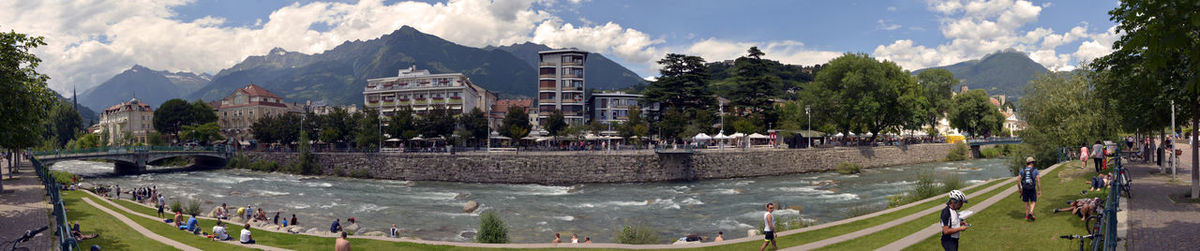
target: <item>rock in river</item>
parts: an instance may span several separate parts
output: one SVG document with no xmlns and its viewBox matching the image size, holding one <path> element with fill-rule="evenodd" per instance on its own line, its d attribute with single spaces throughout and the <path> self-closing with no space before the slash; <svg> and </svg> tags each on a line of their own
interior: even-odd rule
<svg viewBox="0 0 1200 251">
<path fill-rule="evenodd" d="M 479 207 L 479 203 L 473 200 L 471 200 L 466 203 L 463 207 L 463 213 L 471 213 L 475 211 Z"/>
</svg>

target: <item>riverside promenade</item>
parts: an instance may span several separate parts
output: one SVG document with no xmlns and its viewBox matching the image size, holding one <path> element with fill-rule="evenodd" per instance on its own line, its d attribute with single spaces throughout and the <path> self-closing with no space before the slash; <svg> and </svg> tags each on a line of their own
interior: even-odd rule
<svg viewBox="0 0 1200 251">
<path fill-rule="evenodd" d="M 1171 181 L 1170 166 L 1163 168 L 1166 172 L 1159 174 L 1159 167 L 1152 162 L 1142 163 L 1129 161 L 1131 175 L 1133 179 L 1131 190 L 1133 197 L 1129 199 L 1130 211 L 1129 223 L 1130 229 L 1128 242 L 1130 250 L 1166 250 L 1193 249 L 1200 247 L 1200 239 L 1195 236 L 1200 230 L 1200 203 L 1177 203 L 1168 197 L 1190 193 L 1192 168 L 1190 144 L 1177 144 L 1176 148 L 1184 150 L 1177 168 L 1177 181 Z"/>
<path fill-rule="evenodd" d="M 0 173 L 3 177 L 4 190 L 0 194 L 0 242 L 11 241 L 22 236 L 28 230 L 33 230 L 45 226 L 51 227 L 19 246 L 36 250 L 52 249 L 54 230 L 53 222 L 49 216 L 51 206 L 48 202 L 45 188 L 39 181 L 31 165 L 26 161 L 19 165 L 17 173 L 9 180 L 8 164 L 5 160 L 0 166 Z M 4 246 L 0 249 L 6 249 L 11 246 Z"/>
</svg>

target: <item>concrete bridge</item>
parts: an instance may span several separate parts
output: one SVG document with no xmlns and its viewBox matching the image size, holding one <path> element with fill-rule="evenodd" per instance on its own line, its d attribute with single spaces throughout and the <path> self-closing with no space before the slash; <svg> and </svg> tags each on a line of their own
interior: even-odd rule
<svg viewBox="0 0 1200 251">
<path fill-rule="evenodd" d="M 1022 143 L 1022 139 L 1018 137 L 999 137 L 995 138 L 975 139 L 968 139 L 967 142 L 970 147 L 972 155 L 977 158 L 982 156 L 980 150 L 981 146 L 988 145 L 1013 144 L 1018 144 Z"/>
<path fill-rule="evenodd" d="M 224 166 L 232 156 L 232 151 L 221 147 L 105 147 L 103 148 L 93 148 L 76 151 L 47 151 L 34 153 L 43 164 L 47 166 L 60 161 L 75 160 L 109 160 L 115 163 L 115 174 L 138 174 L 146 172 L 147 163 L 169 158 L 180 157 L 192 157 L 197 164 L 209 166 Z"/>
</svg>

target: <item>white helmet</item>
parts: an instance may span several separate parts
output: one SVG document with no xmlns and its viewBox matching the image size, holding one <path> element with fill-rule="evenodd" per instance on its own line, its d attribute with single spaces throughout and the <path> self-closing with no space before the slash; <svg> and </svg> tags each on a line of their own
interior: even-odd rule
<svg viewBox="0 0 1200 251">
<path fill-rule="evenodd" d="M 967 203 L 967 199 L 964 193 L 959 190 L 953 190 L 949 192 L 949 199 L 952 201 L 958 201 L 963 203 Z"/>
</svg>

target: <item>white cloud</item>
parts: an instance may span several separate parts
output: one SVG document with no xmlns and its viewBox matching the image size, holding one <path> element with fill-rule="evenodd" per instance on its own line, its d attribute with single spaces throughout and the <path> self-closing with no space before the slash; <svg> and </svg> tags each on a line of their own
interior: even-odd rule
<svg viewBox="0 0 1200 251">
<path fill-rule="evenodd" d="M 765 54 L 764 58 L 776 60 L 786 64 L 806 65 L 821 64 L 842 55 L 842 52 L 815 50 L 804 47 L 803 43 L 790 40 L 766 42 L 744 42 L 726 41 L 713 38 L 709 38 L 692 44 L 690 47 L 683 49 L 683 53 L 700 56 L 711 62 L 729 60 L 746 55 L 747 50 L 753 46 L 758 46 Z"/>
<path fill-rule="evenodd" d="M 479 0 L 451 0 L 445 3 L 402 2 L 386 4 L 379 0 L 365 0 L 354 3 L 315 2 L 304 4 L 294 3 L 279 9 L 250 26 L 228 27 L 223 17 L 205 17 L 189 21 L 179 21 L 172 8 L 190 4 L 190 0 L 131 0 L 109 1 L 67 0 L 63 1 L 0 1 L 0 28 L 46 37 L 47 45 L 35 51 L 44 61 L 39 70 L 52 76 L 51 88 L 67 91 L 74 84 L 83 89 L 96 85 L 134 64 L 141 64 L 154 69 L 213 73 L 241 61 L 247 56 L 263 54 L 275 47 L 306 53 L 318 53 L 332 48 L 348 40 L 369 40 L 391 32 L 404 25 L 468 46 L 504 45 L 529 41 L 541 42 L 553 47 L 576 47 L 615 56 L 629 63 L 648 65 L 658 53 L 656 45 L 664 42 L 639 31 L 613 23 L 577 26 L 564 23 L 551 13 L 535 10 L 535 4 L 552 5 L 554 1 L 521 0 L 501 1 Z M 562 4 L 577 5 L 587 1 L 572 0 Z M 322 31 L 312 29 L 314 25 L 330 28 Z"/>
<path fill-rule="evenodd" d="M 887 6 L 887 11 L 892 12 L 896 11 L 897 9 L 897 7 L 893 6 L 889 6 L 888 8 Z"/>
<path fill-rule="evenodd" d="M 1079 60 L 1093 58 L 1109 53 L 1102 48 L 1110 47 L 1116 36 L 1111 34 L 1113 29 L 1100 33 L 1088 33 L 1088 23 L 1082 23 L 1063 33 L 1056 33 L 1053 29 L 1042 27 L 1025 28 L 1030 24 L 1035 23 L 1042 9 L 1051 6 L 1047 4 L 1037 6 L 1026 0 L 930 0 L 928 6 L 930 10 L 940 14 L 940 29 L 944 37 L 950 41 L 932 47 L 914 44 L 912 40 L 905 39 L 896 41 L 891 44 L 877 46 L 874 51 L 875 56 L 895 61 L 906 69 L 916 69 L 951 64 L 971 59 L 975 59 L 1000 50 L 1012 48 L 1029 54 L 1031 59 L 1051 69 L 1067 70 L 1074 69 Z M 1058 53 L 1056 49 L 1064 45 L 1087 39 L 1074 53 Z"/>
<path fill-rule="evenodd" d="M 902 27 L 901 25 L 892 23 L 892 24 L 887 23 L 884 19 L 880 19 L 876 21 L 878 25 L 876 27 L 877 30 L 887 30 L 889 31 L 898 29 Z"/>
</svg>

